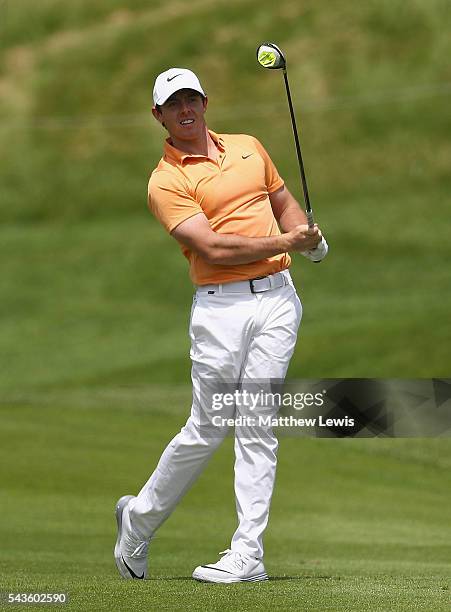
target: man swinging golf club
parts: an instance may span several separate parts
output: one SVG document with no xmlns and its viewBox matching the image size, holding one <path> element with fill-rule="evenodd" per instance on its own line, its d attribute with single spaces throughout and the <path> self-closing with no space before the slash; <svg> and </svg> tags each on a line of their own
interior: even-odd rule
<svg viewBox="0 0 451 612">
<path fill-rule="evenodd" d="M 144 579 L 147 575 L 148 548 L 150 540 L 203 470 L 227 433 L 229 427 L 211 418 L 209 399 L 221 381 L 260 381 L 263 386 L 274 379 L 283 380 L 293 353 L 302 313 L 302 307 L 288 270 L 291 260 L 288 252 L 300 252 L 316 262 L 327 254 L 327 245 L 317 225 L 309 228 L 304 212 L 288 190 L 263 146 L 253 136 L 217 134 L 207 128 L 205 117 L 208 99 L 196 75 L 186 68 L 171 68 L 157 77 L 153 93 L 153 116 L 170 133 L 164 144 L 164 155 L 148 181 L 148 203 L 151 211 L 180 246 L 189 263 L 190 276 L 196 287 L 190 320 L 193 397 L 190 416 L 181 430 L 166 447 L 154 471 L 137 496 L 126 495 L 118 500 L 116 507 L 118 535 L 114 553 L 117 567 L 123 578 Z M 199 581 L 222 583 L 266 580 L 267 576 L 263 562 L 263 533 L 267 525 L 276 468 L 277 439 L 270 428 L 261 436 L 235 428 L 235 491 L 238 525 L 230 544 L 218 562 L 198 566 L 192 576 Z M 242 404 L 226 407 L 226 416 L 247 415 L 251 407 Z"/>
</svg>

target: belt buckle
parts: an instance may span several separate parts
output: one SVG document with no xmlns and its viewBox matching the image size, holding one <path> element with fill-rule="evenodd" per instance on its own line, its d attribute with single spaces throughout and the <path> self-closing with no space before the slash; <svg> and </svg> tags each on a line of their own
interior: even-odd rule
<svg viewBox="0 0 451 612">
<path fill-rule="evenodd" d="M 266 278 L 268 278 L 264 276 L 262 277 L 258 277 L 254 279 L 249 279 L 250 289 L 252 294 L 259 293 L 263 291 L 259 291 L 254 288 L 254 284 L 253 283 L 258 280 L 262 280 Z"/>
</svg>

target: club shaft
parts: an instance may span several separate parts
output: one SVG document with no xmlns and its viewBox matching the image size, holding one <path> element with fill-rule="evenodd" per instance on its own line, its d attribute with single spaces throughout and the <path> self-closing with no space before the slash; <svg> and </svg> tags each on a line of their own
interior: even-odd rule
<svg viewBox="0 0 451 612">
<path fill-rule="evenodd" d="M 314 223 L 313 216 L 313 212 L 310 203 L 307 183 L 302 156 L 296 123 L 287 74 L 286 67 L 283 71 L 285 86 L 286 90 L 294 137 L 300 172 L 307 217 L 309 227 L 313 227 Z"/>
</svg>

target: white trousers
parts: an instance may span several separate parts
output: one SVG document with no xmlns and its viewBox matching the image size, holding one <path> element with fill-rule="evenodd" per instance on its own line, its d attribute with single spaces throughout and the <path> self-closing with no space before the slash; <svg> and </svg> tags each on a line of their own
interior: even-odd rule
<svg viewBox="0 0 451 612">
<path fill-rule="evenodd" d="M 133 528 L 144 538 L 150 537 L 170 515 L 180 500 L 203 470 L 214 452 L 227 434 L 229 427 L 215 424 L 205 416 L 211 403 L 211 395 L 224 380 L 259 380 L 262 386 L 271 379 L 284 379 L 295 345 L 303 308 L 287 271 L 289 285 L 257 294 L 208 294 L 196 292 L 191 313 L 190 326 L 193 394 L 191 413 L 185 425 L 165 449 L 155 470 L 136 498 L 130 504 L 130 517 Z M 262 535 L 267 525 L 276 469 L 277 439 L 271 429 L 266 428 L 261 436 L 257 430 L 235 428 L 235 491 L 238 526 L 232 538 L 230 549 L 259 558 L 263 557 Z M 234 417 L 248 413 L 250 409 L 241 405 L 227 406 L 221 414 Z M 278 409 L 275 405 L 274 416 Z"/>
</svg>

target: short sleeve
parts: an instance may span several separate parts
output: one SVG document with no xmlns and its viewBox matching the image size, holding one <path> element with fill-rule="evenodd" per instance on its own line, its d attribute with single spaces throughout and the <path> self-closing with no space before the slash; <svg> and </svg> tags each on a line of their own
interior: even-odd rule
<svg viewBox="0 0 451 612">
<path fill-rule="evenodd" d="M 148 206 L 150 210 L 170 234 L 181 222 L 195 215 L 204 212 L 199 204 L 189 193 L 188 189 L 184 186 L 182 181 L 173 176 L 169 173 L 164 171 L 156 171 L 151 175 L 148 186 Z"/>
<path fill-rule="evenodd" d="M 255 145 L 258 151 L 264 162 L 265 166 L 265 177 L 266 185 L 268 193 L 272 193 L 276 191 L 284 185 L 284 181 L 280 176 L 276 168 L 269 155 L 263 146 L 256 138 L 252 137 Z"/>
</svg>

